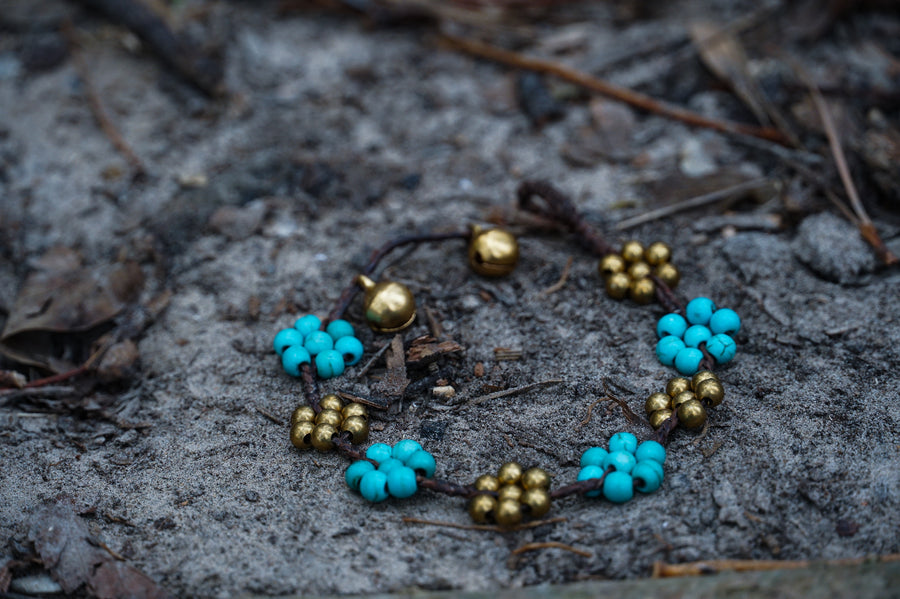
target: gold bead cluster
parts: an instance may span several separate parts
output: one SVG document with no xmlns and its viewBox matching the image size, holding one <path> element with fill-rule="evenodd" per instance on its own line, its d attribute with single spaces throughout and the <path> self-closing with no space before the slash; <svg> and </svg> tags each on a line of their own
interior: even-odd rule
<svg viewBox="0 0 900 599">
<path fill-rule="evenodd" d="M 320 451 L 328 451 L 334 447 L 333 437 L 340 432 L 350 432 L 352 444 L 360 444 L 366 441 L 369 433 L 368 414 L 366 407 L 358 403 L 349 403 L 345 405 L 337 395 L 329 394 L 323 397 L 320 402 L 321 411 L 317 414 L 310 406 L 300 406 L 292 412 L 290 437 L 291 443 L 300 450 L 314 448 Z"/>
<path fill-rule="evenodd" d="M 496 476 L 482 474 L 473 485 L 480 493 L 471 499 L 468 510 L 471 517 L 477 523 L 485 523 L 492 520 L 502 527 L 511 528 L 520 523 L 526 513 L 533 518 L 540 518 L 549 511 L 551 500 L 549 492 L 550 478 L 546 471 L 540 468 L 531 468 L 525 471 L 517 462 L 508 462 L 501 466 Z"/>
<path fill-rule="evenodd" d="M 668 381 L 665 392 L 657 392 L 650 395 L 645 402 L 645 410 L 654 429 L 658 428 L 676 412 L 680 424 L 687 428 L 692 429 L 702 426 L 707 420 L 707 407 L 716 407 L 724 400 L 724 388 L 717 376 L 711 371 L 706 370 L 695 373 L 692 378 L 676 377 Z"/>
<path fill-rule="evenodd" d="M 637 240 L 625 242 L 619 254 L 608 254 L 601 259 L 598 267 L 600 275 L 604 278 L 607 295 L 614 299 L 621 300 L 627 296 L 639 304 L 648 304 L 653 300 L 656 290 L 656 285 L 649 275 L 653 274 L 669 287 L 674 288 L 680 280 L 680 274 L 676 267 L 670 263 L 671 251 L 668 245 L 662 242 L 655 242 L 645 249 Z"/>
</svg>

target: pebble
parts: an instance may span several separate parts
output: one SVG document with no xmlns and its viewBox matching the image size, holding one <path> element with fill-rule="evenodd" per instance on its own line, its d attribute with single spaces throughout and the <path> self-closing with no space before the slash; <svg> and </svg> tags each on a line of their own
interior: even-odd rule
<svg viewBox="0 0 900 599">
<path fill-rule="evenodd" d="M 853 224 L 830 212 L 826 212 L 807 217 L 800 225 L 797 237 L 792 246 L 797 258 L 811 268 L 817 275 L 827 280 L 843 284 L 855 282 L 863 275 L 870 273 L 877 267 L 877 260 L 872 249 L 862 238 L 858 230 Z"/>
</svg>

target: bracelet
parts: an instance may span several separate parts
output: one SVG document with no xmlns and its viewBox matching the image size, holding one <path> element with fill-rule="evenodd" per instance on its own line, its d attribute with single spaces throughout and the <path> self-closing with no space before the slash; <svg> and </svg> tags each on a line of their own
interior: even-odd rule
<svg viewBox="0 0 900 599">
<path fill-rule="evenodd" d="M 667 245 L 657 241 L 647 247 L 630 240 L 617 251 L 583 218 L 569 198 L 546 182 L 526 180 L 518 189 L 518 208 L 565 226 L 588 251 L 600 258 L 598 268 L 607 296 L 618 301 L 627 298 L 643 306 L 656 300 L 667 312 L 657 320 L 656 356 L 662 364 L 675 368 L 680 375 L 669 379 L 662 390 L 650 393 L 643 405 L 653 435 L 642 443 L 630 431 L 613 433 L 606 447 L 591 446 L 582 453 L 577 480 L 551 490 L 551 478 L 544 469 L 506 461 L 494 474 L 481 474 L 470 485 L 436 479 L 437 461 L 416 440 L 403 439 L 392 446 L 377 442 L 362 450 L 370 435 L 368 406 L 361 399 L 347 393 L 319 395 L 317 379 L 333 379 L 361 360 L 365 351 L 350 322 L 342 318 L 358 291 L 363 291 L 365 321 L 377 333 L 395 333 L 406 329 L 416 318 L 415 297 L 407 287 L 395 281 L 376 281 L 371 278 L 381 260 L 397 247 L 437 241 L 467 240 L 469 265 L 479 275 L 498 278 L 512 272 L 520 256 L 516 238 L 504 229 L 473 226 L 467 231 L 409 236 L 392 241 L 375 251 L 359 275 L 347 286 L 325 321 L 309 313 L 275 335 L 273 346 L 286 373 L 302 380 L 306 403 L 292 411 L 289 440 L 298 450 L 338 451 L 353 461 L 343 474 L 348 487 L 372 502 L 411 497 L 421 488 L 467 499 L 469 516 L 478 524 L 494 522 L 503 529 L 514 528 L 527 518 L 536 519 L 548 514 L 553 500 L 572 495 L 602 497 L 613 503 L 626 503 L 637 494 L 655 493 L 664 481 L 665 447 L 675 428 L 699 429 L 708 423 L 708 411 L 724 401 L 724 386 L 712 369 L 733 359 L 736 347 L 733 337 L 741 328 L 740 316 L 729 308 L 718 308 L 710 298 L 698 297 L 684 304 L 673 291 L 680 278 Z M 369 407 L 388 407 L 369 400 Z"/>
</svg>

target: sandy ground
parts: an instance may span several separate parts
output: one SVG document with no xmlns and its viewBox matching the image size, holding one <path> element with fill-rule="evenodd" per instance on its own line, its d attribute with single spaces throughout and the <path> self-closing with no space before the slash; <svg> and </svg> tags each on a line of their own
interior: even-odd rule
<svg viewBox="0 0 900 599">
<path fill-rule="evenodd" d="M 0 539 L 25 540 L 31 515 L 46 501 L 65 493 L 94 514 L 89 527 L 106 543 L 178 596 L 382 592 L 415 589 L 481 589 L 648 575 L 652 562 L 723 558 L 806 559 L 900 552 L 900 416 L 897 401 L 900 272 L 882 269 L 852 225 L 778 166 L 774 158 L 725 136 L 631 111 L 624 159 L 573 164 L 564 151 L 591 125 L 596 102 L 570 101 L 561 120 L 536 129 L 515 105 L 512 77 L 500 67 L 436 48 L 415 29 L 368 29 L 355 19 L 306 12 L 283 17 L 247 4 L 219 5 L 213 18 L 226 25 L 228 101 L 208 102 L 144 54 L 128 51 L 121 31 L 88 18 L 83 52 L 110 114 L 151 173 L 146 182 L 130 182 L 127 164 L 95 124 L 71 59 L 49 70 L 29 70 L 21 62 L 22 31 L 0 40 L 0 217 L 4 230 L 0 304 L 8 314 L 29 267 L 52 246 L 74 247 L 91 266 L 126 257 L 140 262 L 147 278 L 143 301 L 169 289 L 170 305 L 139 338 L 140 370 L 130 381 L 99 391 L 122 421 L 150 425 L 129 431 L 106 419 L 7 405 L 0 407 Z M 579 497 L 559 501 L 550 512 L 565 522 L 505 534 L 402 523 L 404 516 L 468 524 L 464 501 L 427 492 L 373 506 L 345 488 L 341 455 L 299 452 L 258 408 L 285 421 L 302 399 L 300 383 L 283 372 L 270 346 L 274 333 L 307 311 L 324 316 L 373 248 L 401 233 L 462 227 L 511 206 L 520 180 L 543 177 L 568 193 L 614 244 L 631 238 L 672 243 L 684 298 L 705 294 L 744 317 L 737 358 L 720 372 L 728 394 L 705 436 L 680 431 L 672 438 L 662 491 L 619 506 Z M 510 460 L 546 468 L 559 486 L 576 479 L 580 453 L 622 429 L 647 438 L 649 431 L 602 402 L 580 427 L 609 380 L 634 411 L 673 374 L 653 356 L 658 308 L 606 299 L 593 259 L 563 235 L 532 233 L 521 238 L 521 264 L 509 278 L 489 281 L 469 272 L 462 242 L 424 246 L 388 262 L 385 274 L 408 285 L 465 353 L 442 363 L 440 372 L 458 391 L 452 400 L 431 397 L 431 380 L 410 387 L 403 405 L 373 419 L 372 441 L 418 440 L 437 457 L 439 477 L 466 483 Z M 589 69 L 604 53 L 650 36 L 678 41 L 687 20 L 715 9 L 724 21 L 742 12 L 734 3 L 683 2 L 645 20 L 622 24 L 606 5 L 589 9 L 578 26 L 548 23 L 539 28 L 541 40 L 567 32 L 583 45 L 568 61 Z M 685 213 L 619 233 L 613 224 L 655 206 L 670 177 L 702 181 L 723 171 L 773 176 L 783 191 L 732 205 Z M 606 74 L 612 81 L 661 93 L 704 113 L 750 119 L 729 92 L 713 88 L 695 57 L 674 77 L 665 61 L 652 57 L 626 63 Z M 865 14 L 801 56 L 811 64 L 859 43 L 858 32 L 875 17 Z M 555 378 L 563 383 L 471 406 L 464 403 L 488 392 Z M 366 329 L 358 300 L 349 312 L 370 357 L 390 339 Z M 369 394 L 374 377 L 356 378 L 360 366 L 321 388 Z M 876 211 L 876 224 L 894 251 L 900 251 L 900 226 L 895 212 Z M 517 546 L 557 541 L 591 553 L 591 558 L 553 549 L 510 555 Z M 779 228 L 764 225 L 788 203 L 802 207 Z M 522 349 L 518 361 L 496 361 L 497 347 Z M 542 293 L 559 279 L 570 256 L 572 269 L 562 290 Z M 419 318 L 405 339 L 428 333 L 427 319 Z M 183 184 L 202 175 L 208 183 L 197 188 Z"/>
</svg>

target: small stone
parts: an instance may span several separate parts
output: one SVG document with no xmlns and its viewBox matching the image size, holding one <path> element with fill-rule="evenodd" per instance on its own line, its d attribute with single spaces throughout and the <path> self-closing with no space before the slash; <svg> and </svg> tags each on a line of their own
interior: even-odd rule
<svg viewBox="0 0 900 599">
<path fill-rule="evenodd" d="M 806 264 L 817 274 L 824 279 L 843 284 L 854 282 L 862 275 L 872 272 L 878 264 L 872 249 L 862 238 L 858 230 L 849 222 L 830 212 L 824 212 L 807 218 L 800 224 L 793 249 L 798 259 Z"/>
<path fill-rule="evenodd" d="M 442 386 L 437 386 L 432 389 L 433 396 L 440 398 L 447 399 L 452 398 L 455 394 L 455 390 L 452 386 L 448 385 L 440 385 Z"/>
</svg>

